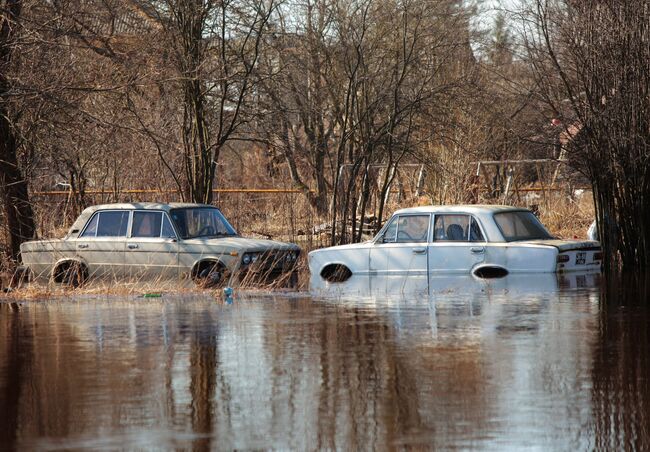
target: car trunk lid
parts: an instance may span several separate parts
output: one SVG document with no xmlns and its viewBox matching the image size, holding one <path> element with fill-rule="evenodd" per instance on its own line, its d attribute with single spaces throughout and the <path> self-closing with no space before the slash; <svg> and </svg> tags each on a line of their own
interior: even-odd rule
<svg viewBox="0 0 650 452">
<path fill-rule="evenodd" d="M 523 243 L 528 243 L 537 245 L 541 245 L 552 246 L 558 249 L 559 253 L 576 250 L 586 251 L 589 250 L 600 250 L 600 243 L 596 241 L 563 240 L 561 239 L 551 239 L 547 240 L 534 240 Z"/>
<path fill-rule="evenodd" d="M 558 249 L 557 264 L 556 270 L 559 272 L 584 271 L 599 270 L 601 266 L 602 258 L 601 248 L 599 242 L 595 241 L 565 240 L 555 239 L 550 240 L 538 240 L 527 242 L 532 244 L 550 246 L 554 247 Z"/>
</svg>

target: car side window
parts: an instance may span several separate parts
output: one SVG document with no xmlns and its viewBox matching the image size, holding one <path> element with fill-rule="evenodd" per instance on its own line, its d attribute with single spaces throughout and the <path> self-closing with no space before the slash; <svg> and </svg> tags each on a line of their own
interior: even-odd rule
<svg viewBox="0 0 650 452">
<path fill-rule="evenodd" d="M 474 217 L 471 217 L 470 235 L 469 240 L 472 241 L 485 241 L 479 225 L 477 221 Z"/>
<path fill-rule="evenodd" d="M 98 224 L 96 236 L 99 237 L 109 237 L 126 236 L 129 216 L 129 211 L 105 211 L 100 213 L 99 224 Z"/>
<path fill-rule="evenodd" d="M 164 238 L 176 238 L 176 234 L 171 223 L 171 222 L 166 214 L 163 214 L 163 220 L 161 236 Z"/>
<path fill-rule="evenodd" d="M 466 214 L 440 214 L 435 216 L 434 227 L 434 240 L 437 241 L 471 242 L 476 241 L 485 241 L 479 225 L 474 217 Z"/>
<path fill-rule="evenodd" d="M 151 212 L 135 211 L 133 215 L 132 228 L 131 237 L 146 238 L 157 238 L 161 236 L 162 212 L 157 212 L 153 211 Z"/>
<path fill-rule="evenodd" d="M 436 215 L 434 225 L 434 240 L 439 241 L 468 241 L 468 234 L 470 218 L 469 215 L 445 214 Z"/>
<path fill-rule="evenodd" d="M 385 243 L 395 243 L 396 241 L 396 237 L 398 218 L 396 217 L 394 218 L 393 218 L 383 234 L 382 242 Z"/>
<path fill-rule="evenodd" d="M 400 216 L 398 223 L 397 234 L 397 242 L 402 243 L 427 242 L 430 219 L 429 214 L 425 215 L 410 215 Z"/>
<path fill-rule="evenodd" d="M 99 217 L 99 213 L 95 213 L 87 225 L 80 237 L 94 237 L 96 236 L 97 228 Z"/>
<path fill-rule="evenodd" d="M 129 215 L 129 211 L 102 211 L 96 213 L 90 221 L 80 237 L 126 237 Z"/>
</svg>

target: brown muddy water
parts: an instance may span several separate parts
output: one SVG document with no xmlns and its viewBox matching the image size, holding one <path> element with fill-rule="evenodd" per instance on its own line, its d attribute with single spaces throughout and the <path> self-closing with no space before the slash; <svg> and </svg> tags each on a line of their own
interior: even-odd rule
<svg viewBox="0 0 650 452">
<path fill-rule="evenodd" d="M 77 296 L 67 299 L 0 302 L 0 449 L 32 450 L 198 449 L 389 449 L 412 448 L 504 450 L 591 450 L 650 449 L 650 389 L 648 292 L 628 283 L 604 288 L 593 274 L 567 278 L 529 275 L 482 282 L 471 278 L 353 278 L 347 285 L 314 286 L 311 293 L 236 294 L 232 305 L 206 295 L 164 295 L 160 298 Z"/>
</svg>

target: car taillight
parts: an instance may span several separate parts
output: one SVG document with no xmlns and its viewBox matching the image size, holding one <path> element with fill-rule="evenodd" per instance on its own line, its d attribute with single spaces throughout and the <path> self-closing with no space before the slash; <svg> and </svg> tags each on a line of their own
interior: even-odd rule
<svg viewBox="0 0 650 452">
<path fill-rule="evenodd" d="M 602 252 L 595 252 L 593 258 L 594 261 L 598 261 L 602 260 L 603 256 Z"/>
<path fill-rule="evenodd" d="M 560 263 L 564 263 L 569 261 L 570 259 L 569 255 L 565 254 L 559 254 L 557 257 L 557 262 Z"/>
</svg>

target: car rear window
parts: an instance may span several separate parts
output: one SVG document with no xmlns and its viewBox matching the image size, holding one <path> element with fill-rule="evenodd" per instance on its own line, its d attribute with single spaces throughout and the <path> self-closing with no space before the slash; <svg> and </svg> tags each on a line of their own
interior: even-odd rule
<svg viewBox="0 0 650 452">
<path fill-rule="evenodd" d="M 548 239 L 553 238 L 535 216 L 531 211 L 513 211 L 494 214 L 494 219 L 504 238 L 507 242 L 516 241 L 542 239 Z"/>
</svg>

